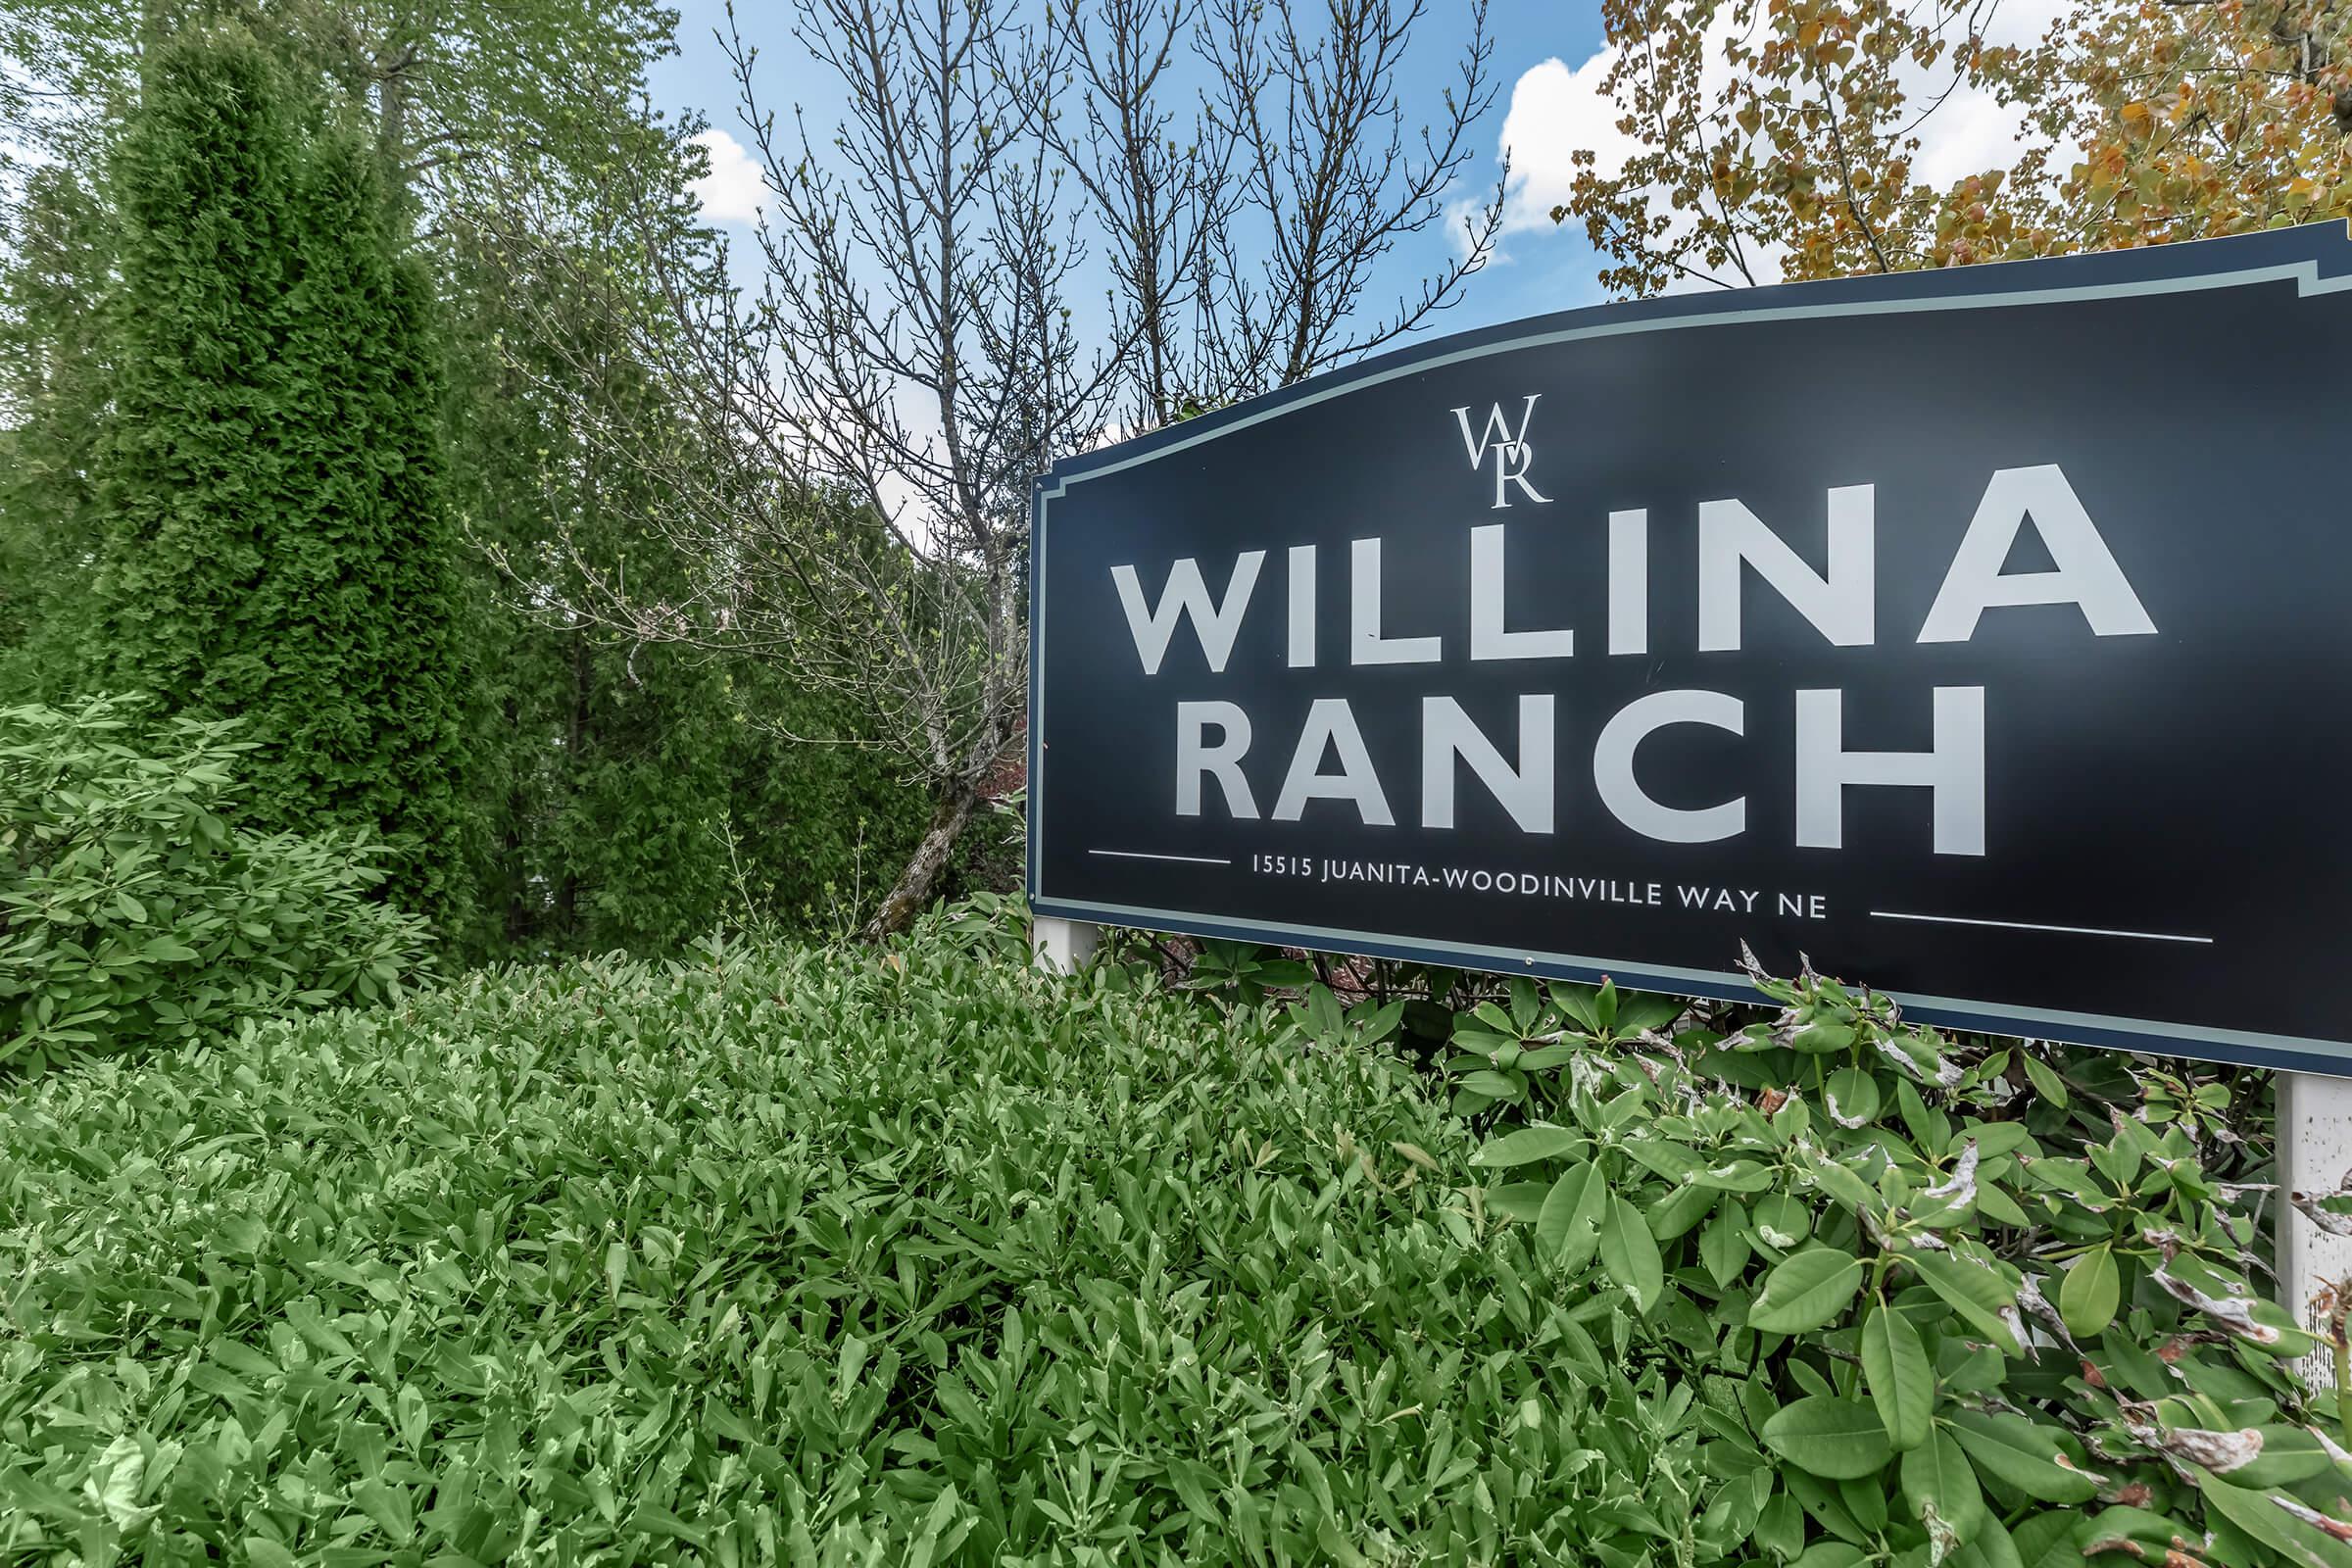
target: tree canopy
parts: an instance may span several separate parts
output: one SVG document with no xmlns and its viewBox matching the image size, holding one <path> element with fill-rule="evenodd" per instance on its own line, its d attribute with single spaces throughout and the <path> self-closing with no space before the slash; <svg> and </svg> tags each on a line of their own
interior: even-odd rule
<svg viewBox="0 0 2352 1568">
<path fill-rule="evenodd" d="M 1604 26 L 1616 53 L 1604 83 L 1634 149 L 1620 169 L 1603 169 L 1591 152 L 1555 220 L 1581 222 L 1601 260 L 1604 285 L 1628 297 L 1695 284 L 1733 285 L 2061 254 L 2223 234 L 2352 213 L 2352 20 L 2328 0 L 2078 0 L 2036 40 L 2001 43 L 1993 35 L 1996 8 L 1961 0 L 1603 0 Z M 2011 108 L 2023 130 L 2010 158 L 1939 184 L 1918 173 L 1920 149 L 1960 87 Z"/>
</svg>

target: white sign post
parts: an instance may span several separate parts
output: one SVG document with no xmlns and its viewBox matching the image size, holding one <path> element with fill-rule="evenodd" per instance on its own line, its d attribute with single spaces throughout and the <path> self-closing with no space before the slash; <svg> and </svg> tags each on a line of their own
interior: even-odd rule
<svg viewBox="0 0 2352 1568">
<path fill-rule="evenodd" d="M 1074 973 L 1091 959 L 1100 941 L 1102 926 L 1092 922 L 1049 916 L 1035 916 L 1032 923 L 1032 949 L 1035 960 L 1040 966 L 1060 973 Z"/>
<path fill-rule="evenodd" d="M 2283 1071 L 2277 1076 L 2277 1264 L 2281 1302 L 2307 1328 L 2322 1337 L 2323 1347 L 2304 1370 L 2318 1384 L 2333 1384 L 2332 1358 L 2325 1344 L 2331 1338 L 2325 1309 L 2314 1304 L 2334 1286 L 2352 1279 L 2352 1237 L 2328 1235 L 2291 1203 L 2291 1193 L 2334 1194 L 2352 1169 L 2352 1079 Z"/>
</svg>

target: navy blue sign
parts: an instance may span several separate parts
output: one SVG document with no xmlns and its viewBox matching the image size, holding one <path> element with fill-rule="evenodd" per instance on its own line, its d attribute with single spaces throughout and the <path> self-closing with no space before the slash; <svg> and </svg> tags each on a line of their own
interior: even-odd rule
<svg viewBox="0 0 2352 1568">
<path fill-rule="evenodd" d="M 2125 253 L 1658 300 L 1570 313 L 1433 342 L 1056 466 L 1035 493 L 1029 896 L 1041 914 L 1705 995 L 1750 996 L 1736 966 L 1741 941 L 1784 971 L 1800 954 L 1947 1025 L 2352 1073 L 2352 1009 L 2338 994 L 2352 924 L 2352 509 L 2341 467 L 2352 434 L 2352 241 L 2332 224 Z"/>
</svg>

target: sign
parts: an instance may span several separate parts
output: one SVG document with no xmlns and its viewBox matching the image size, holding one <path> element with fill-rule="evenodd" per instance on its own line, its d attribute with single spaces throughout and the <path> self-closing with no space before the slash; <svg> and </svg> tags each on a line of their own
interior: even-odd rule
<svg viewBox="0 0 2352 1568">
<path fill-rule="evenodd" d="M 2352 242 L 2337 224 L 2152 249 L 1604 306 L 1442 339 L 1055 466 L 1034 495 L 1029 894 L 1039 914 L 1710 996 L 1752 997 L 1736 964 L 1742 940 L 1776 970 L 1815 965 L 1896 996 L 1915 1017 L 1951 1026 L 2352 1074 Z"/>
</svg>

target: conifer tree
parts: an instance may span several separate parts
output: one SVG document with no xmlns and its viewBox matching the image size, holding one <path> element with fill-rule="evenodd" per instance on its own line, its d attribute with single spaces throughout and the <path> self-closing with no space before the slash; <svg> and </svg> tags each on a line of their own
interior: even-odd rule
<svg viewBox="0 0 2352 1568">
<path fill-rule="evenodd" d="M 94 656 L 106 685 L 150 691 L 168 706 L 244 716 L 261 746 L 248 808 L 256 825 L 315 833 L 360 830 L 398 850 L 392 896 L 443 920 L 454 914 L 451 843 L 456 814 L 455 538 L 441 498 L 429 295 L 404 252 L 372 160 L 352 136 L 310 131 L 282 77 L 250 37 L 224 30 L 175 39 L 159 50 L 115 171 L 122 225 L 115 403 L 98 460 L 104 637 Z"/>
<path fill-rule="evenodd" d="M 54 165 L 32 172 L 0 239 L 12 263 L 0 276 L 0 699 L 53 702 L 68 692 L 87 642 L 86 602 L 94 544 L 90 459 L 108 392 L 101 301 L 112 252 L 108 211 L 81 171 Z"/>
</svg>

